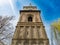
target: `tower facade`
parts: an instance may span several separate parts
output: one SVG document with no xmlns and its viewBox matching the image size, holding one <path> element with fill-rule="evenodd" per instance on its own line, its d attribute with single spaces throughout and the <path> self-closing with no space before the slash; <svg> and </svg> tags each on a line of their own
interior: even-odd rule
<svg viewBox="0 0 60 45">
<path fill-rule="evenodd" d="M 43 25 L 40 14 L 41 14 L 41 11 L 36 9 L 38 8 L 35 6 L 29 5 L 31 6 L 24 6 L 22 11 L 21 9 L 20 12 L 20 16 L 19 21 L 16 27 L 16 29 L 14 33 L 12 41 L 12 45 L 49 45 L 49 41 L 46 34 L 44 25 Z"/>
</svg>

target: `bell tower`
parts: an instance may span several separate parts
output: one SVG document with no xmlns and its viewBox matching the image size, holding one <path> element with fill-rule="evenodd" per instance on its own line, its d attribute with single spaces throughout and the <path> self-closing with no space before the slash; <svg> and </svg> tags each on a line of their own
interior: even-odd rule
<svg viewBox="0 0 60 45">
<path fill-rule="evenodd" d="M 41 14 L 40 16 L 41 12 L 41 11 L 36 8 L 38 7 L 34 6 L 32 6 L 31 4 L 28 6 L 24 6 L 22 11 L 21 9 L 20 12 L 20 18 L 18 23 L 16 27 L 16 29 L 14 33 L 12 41 L 12 45 L 49 45 L 49 41 L 46 34 L 44 25 L 43 24 L 41 18 Z"/>
</svg>

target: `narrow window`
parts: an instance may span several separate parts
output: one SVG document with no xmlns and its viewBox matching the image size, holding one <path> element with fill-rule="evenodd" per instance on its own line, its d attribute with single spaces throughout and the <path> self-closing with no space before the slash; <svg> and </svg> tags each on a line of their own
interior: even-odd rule
<svg viewBox="0 0 60 45">
<path fill-rule="evenodd" d="M 30 15 L 28 18 L 28 22 L 32 22 L 32 17 Z"/>
</svg>

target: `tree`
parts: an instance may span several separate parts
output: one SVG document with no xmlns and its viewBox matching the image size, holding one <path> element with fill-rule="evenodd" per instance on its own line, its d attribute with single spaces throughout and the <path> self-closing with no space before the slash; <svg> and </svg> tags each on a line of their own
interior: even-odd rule
<svg viewBox="0 0 60 45">
<path fill-rule="evenodd" d="M 52 23 L 51 26 L 52 29 L 54 34 L 54 38 L 56 43 L 56 45 L 60 45 L 60 18 L 59 20 Z"/>
<path fill-rule="evenodd" d="M 13 25 L 11 21 L 12 21 L 14 17 L 12 16 L 3 16 L 5 17 L 1 16 L 0 17 L 0 45 L 8 45 L 5 43 L 9 41 L 6 41 L 11 38 L 13 33 L 12 29 L 13 30 L 14 29 Z"/>
</svg>

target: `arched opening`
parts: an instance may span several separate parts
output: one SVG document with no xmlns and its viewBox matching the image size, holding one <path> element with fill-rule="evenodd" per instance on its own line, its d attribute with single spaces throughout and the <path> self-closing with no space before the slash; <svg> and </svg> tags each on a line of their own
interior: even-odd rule
<svg viewBox="0 0 60 45">
<path fill-rule="evenodd" d="M 30 15 L 28 18 L 28 22 L 32 22 L 32 17 Z"/>
</svg>

